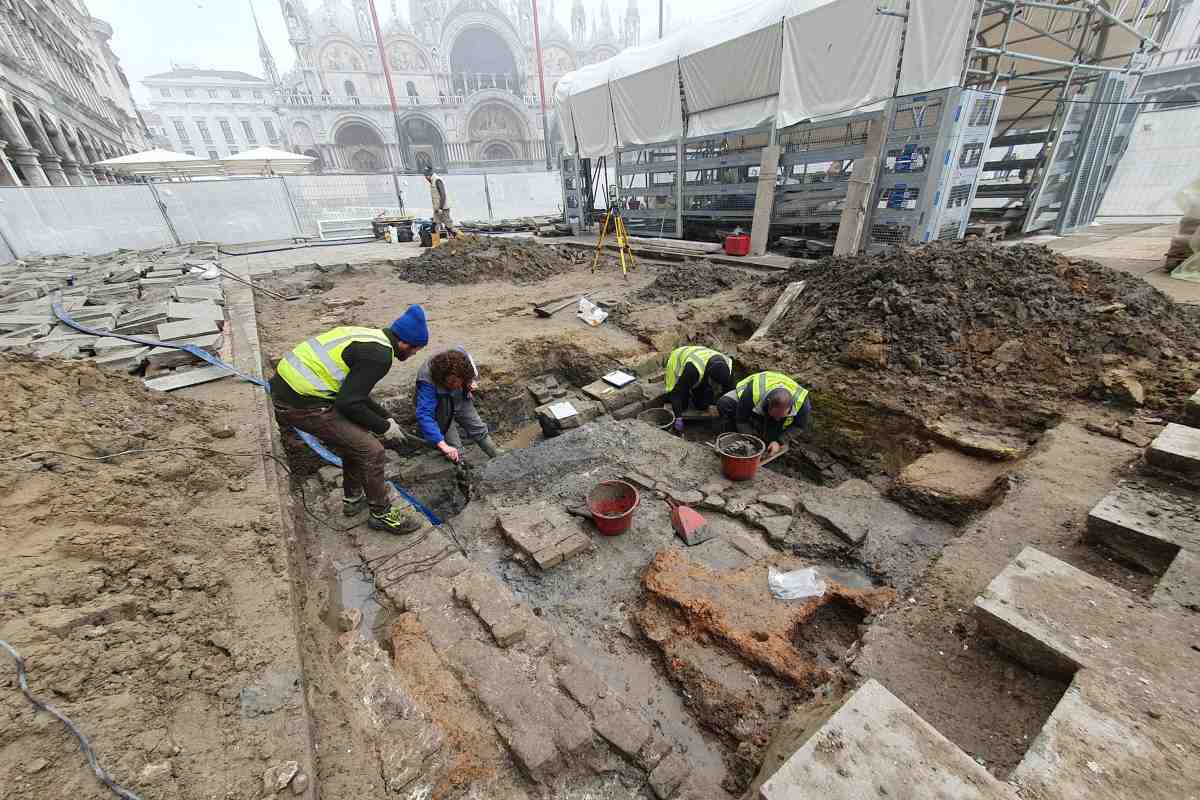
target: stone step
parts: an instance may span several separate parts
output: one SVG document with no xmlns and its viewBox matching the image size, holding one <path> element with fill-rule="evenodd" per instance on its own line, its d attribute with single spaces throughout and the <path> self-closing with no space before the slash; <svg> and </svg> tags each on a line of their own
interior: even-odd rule
<svg viewBox="0 0 1200 800">
<path fill-rule="evenodd" d="M 1152 442 L 1146 456 L 1152 465 L 1190 476 L 1200 475 L 1200 429 L 1188 427 L 1171 422 Z"/>
<path fill-rule="evenodd" d="M 1140 566 L 1155 575 L 1164 574 L 1181 549 L 1200 554 L 1200 496 L 1193 493 L 1163 489 L 1134 483 L 1122 483 L 1095 505 L 1088 514 L 1086 540 L 1103 544 L 1123 558 Z"/>
<path fill-rule="evenodd" d="M 826 800 L 863 800 L 867 798 L 953 798 L 957 800 L 1012 800 L 1017 796 L 1013 788 L 997 780 L 983 767 L 947 739 L 872 678 L 853 693 L 803 743 L 801 747 L 760 787 L 760 800 L 798 800 L 805 797 Z"/>
</svg>

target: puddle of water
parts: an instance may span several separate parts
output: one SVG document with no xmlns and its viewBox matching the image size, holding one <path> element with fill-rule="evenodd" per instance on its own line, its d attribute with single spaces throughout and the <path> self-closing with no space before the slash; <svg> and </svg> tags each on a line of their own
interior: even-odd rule
<svg viewBox="0 0 1200 800">
<path fill-rule="evenodd" d="M 510 449 L 522 449 L 530 446 L 542 438 L 542 429 L 538 422 L 534 421 L 523 425 L 516 429 L 500 442 L 503 448 Z"/>
<path fill-rule="evenodd" d="M 387 625 L 390 616 L 374 597 L 375 586 L 373 579 L 367 577 L 362 569 L 352 562 L 335 562 L 333 571 L 330 577 L 330 598 L 329 615 L 326 621 L 336 631 L 338 627 L 338 619 L 342 611 L 349 608 L 358 608 L 364 616 L 359 631 L 363 638 L 375 638 L 377 629 L 381 623 Z"/>
<path fill-rule="evenodd" d="M 848 569 L 826 564 L 816 564 L 816 568 L 819 576 L 836 582 L 851 589 L 871 589 L 876 588 L 876 584 L 864 572 Z"/>
</svg>

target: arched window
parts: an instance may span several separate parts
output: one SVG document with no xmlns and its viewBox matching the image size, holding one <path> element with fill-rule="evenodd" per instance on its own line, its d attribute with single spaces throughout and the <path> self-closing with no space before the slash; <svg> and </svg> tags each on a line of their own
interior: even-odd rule
<svg viewBox="0 0 1200 800">
<path fill-rule="evenodd" d="M 345 93 L 351 104 L 357 105 L 359 101 L 354 83 L 350 80 L 345 80 L 343 85 Z"/>
<path fill-rule="evenodd" d="M 406 91 L 410 104 L 415 105 L 419 104 L 418 92 L 414 82 L 412 81 L 406 81 Z"/>
</svg>

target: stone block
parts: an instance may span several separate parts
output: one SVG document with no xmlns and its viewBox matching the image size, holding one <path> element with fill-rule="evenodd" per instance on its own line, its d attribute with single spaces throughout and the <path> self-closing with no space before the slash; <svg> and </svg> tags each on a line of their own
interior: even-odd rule
<svg viewBox="0 0 1200 800">
<path fill-rule="evenodd" d="M 171 293 L 176 300 L 183 302 L 206 301 L 224 305 L 224 296 L 222 290 L 217 286 L 176 286 Z"/>
<path fill-rule="evenodd" d="M 224 311 L 222 307 L 207 301 L 182 303 L 178 302 L 168 302 L 167 307 L 167 315 L 170 320 L 187 320 L 192 319 L 217 321 L 224 319 Z"/>
<path fill-rule="evenodd" d="M 524 638 L 525 626 L 519 615 L 513 613 L 518 604 L 508 588 L 490 574 L 479 570 L 471 570 L 460 574 L 453 582 L 453 595 L 455 599 L 469 607 L 491 633 L 498 646 L 506 648 Z"/>
<path fill-rule="evenodd" d="M 724 510 L 726 505 L 724 498 L 720 495 L 716 494 L 711 494 L 704 497 L 699 505 L 703 509 L 718 511 Z"/>
<path fill-rule="evenodd" d="M 600 677 L 590 668 L 583 664 L 575 663 L 565 664 L 559 671 L 558 676 L 559 685 L 577 702 L 584 708 L 590 710 L 594 704 L 608 694 L 608 687 Z"/>
<path fill-rule="evenodd" d="M 600 403 L 606 411 L 611 412 L 635 402 L 644 401 L 642 390 L 638 380 L 619 388 L 612 386 L 601 379 L 582 387 L 581 391 L 588 397 Z"/>
<path fill-rule="evenodd" d="M 1102 543 L 1124 559 L 1137 564 L 1155 575 L 1164 574 L 1180 549 L 1200 554 L 1200 498 L 1194 494 L 1123 482 L 1092 508 L 1088 515 L 1086 539 Z"/>
<path fill-rule="evenodd" d="M 719 478 L 708 481 L 697 489 L 706 495 L 713 494 L 722 494 L 727 490 L 733 487 L 733 482 L 723 478 Z"/>
<path fill-rule="evenodd" d="M 954 798 L 958 800 L 1015 800 L 1015 791 L 992 776 L 986 769 L 943 737 L 940 733 L 872 678 L 854 692 L 761 787 L 760 800 L 793 800 L 806 797 L 820 797 L 824 800 L 863 800 L 867 798 Z"/>
<path fill-rule="evenodd" d="M 622 477 L 626 481 L 633 484 L 642 490 L 649 491 L 654 491 L 658 482 L 653 478 L 640 473 L 628 473 Z"/>
<path fill-rule="evenodd" d="M 203 319 L 192 319 L 176 322 L 168 322 L 157 325 L 156 330 L 159 339 L 165 341 L 184 339 L 218 333 L 220 329 L 217 320 Z"/>
<path fill-rule="evenodd" d="M 1152 442 L 1147 453 L 1148 460 L 1155 466 L 1186 475 L 1200 475 L 1200 428 L 1193 428 L 1170 422 Z"/>
<path fill-rule="evenodd" d="M 649 785 L 655 796 L 660 800 L 668 800 L 683 781 L 692 771 L 693 767 L 686 757 L 678 751 L 674 751 L 661 760 L 649 775 Z"/>
<path fill-rule="evenodd" d="M 498 517 L 501 530 L 512 545 L 534 560 L 541 569 L 549 569 L 587 549 L 590 545 L 590 540 L 568 514 L 560 508 L 543 503 L 538 503 L 523 508 L 502 510 Z"/>
<path fill-rule="evenodd" d="M 638 715 L 612 701 L 609 708 L 598 709 L 593 724 L 593 729 L 612 746 L 629 759 L 636 760 L 644 745 L 649 741 L 652 731 L 651 725 Z"/>
<path fill-rule="evenodd" d="M 639 400 L 611 411 L 612 418 L 618 421 L 635 418 L 639 414 L 646 408 L 644 402 Z"/>
<path fill-rule="evenodd" d="M 792 515 L 778 515 L 759 519 L 756 524 L 766 532 L 768 541 L 775 542 L 780 542 L 785 541 L 793 520 Z"/>
<path fill-rule="evenodd" d="M 942 517 L 955 522 L 963 522 L 972 514 L 990 508 L 1007 488 L 1008 463 L 991 458 L 985 459 L 948 449 L 938 448 L 920 457 L 905 467 L 890 491 L 891 496 L 921 514 Z"/>
<path fill-rule="evenodd" d="M 150 350 L 147 359 L 151 366 L 169 368 L 196 363 L 202 360 L 190 352 L 173 347 L 157 347 Z M 224 342 L 224 335 L 219 333 L 176 341 L 172 344 L 186 344 L 191 345 L 216 356 Z"/>
<path fill-rule="evenodd" d="M 1029 444 L 1025 436 L 1019 431 L 1006 428 L 995 428 L 964 418 L 945 416 L 928 426 L 929 431 L 937 438 L 965 453 L 1000 460 L 1013 460 L 1021 458 L 1028 452 Z"/>
<path fill-rule="evenodd" d="M 497 723 L 496 730 L 515 759 L 529 776 L 537 781 L 543 780 L 556 771 L 560 763 L 560 757 L 553 741 L 540 730 L 519 721 L 516 726 Z"/>
<path fill-rule="evenodd" d="M 126 368 L 142 362 L 152 348 L 142 346 L 131 349 L 124 349 L 96 357 L 94 361 L 98 366 L 115 369 Z"/>
<path fill-rule="evenodd" d="M 687 505 L 692 505 L 700 503 L 704 498 L 704 494 L 696 490 L 689 489 L 685 490 L 670 488 L 665 491 L 667 495 L 678 504 Z"/>
<path fill-rule="evenodd" d="M 791 514 L 796 510 L 797 504 L 797 500 L 793 496 L 783 493 L 772 493 L 758 496 L 758 502 L 778 512 L 786 514 Z"/>
</svg>

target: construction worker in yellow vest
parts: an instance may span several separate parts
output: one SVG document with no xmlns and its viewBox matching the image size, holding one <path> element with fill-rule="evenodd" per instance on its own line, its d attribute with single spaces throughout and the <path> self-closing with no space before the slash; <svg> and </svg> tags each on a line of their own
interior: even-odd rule
<svg viewBox="0 0 1200 800">
<path fill-rule="evenodd" d="M 742 432 L 757 436 L 767 443 L 767 455 L 772 455 L 780 449 L 784 436 L 790 432 L 808 430 L 811 413 L 809 391 L 787 375 L 767 371 L 754 374 L 737 383 L 735 388 L 721 397 L 718 402 L 718 410 L 725 423 L 726 432 Z"/>
<path fill-rule="evenodd" d="M 425 314 L 419 305 L 413 305 L 387 328 L 339 327 L 310 338 L 295 347 L 278 362 L 270 386 L 275 415 L 283 431 L 293 427 L 317 437 L 343 461 L 343 513 L 349 518 L 369 508 L 368 527 L 399 534 L 410 533 L 421 527 L 423 519 L 390 489 L 385 478 L 385 458 L 383 442 L 404 443 L 405 435 L 390 414 L 369 396 L 372 388 L 387 374 L 394 360 L 405 361 L 429 342 Z"/>
<path fill-rule="evenodd" d="M 682 433 L 684 426 L 682 416 L 689 406 L 701 412 L 706 412 L 720 395 L 733 389 L 734 385 L 731 373 L 732 358 L 715 350 L 699 346 L 683 346 L 673 350 L 667 358 L 665 366 L 665 389 L 675 415 L 675 431 Z"/>
</svg>

